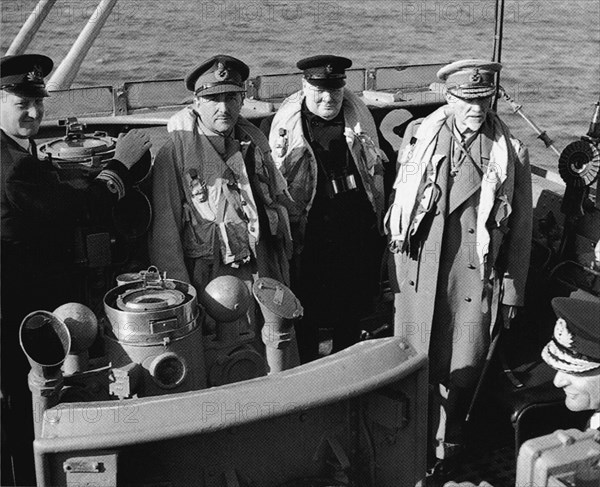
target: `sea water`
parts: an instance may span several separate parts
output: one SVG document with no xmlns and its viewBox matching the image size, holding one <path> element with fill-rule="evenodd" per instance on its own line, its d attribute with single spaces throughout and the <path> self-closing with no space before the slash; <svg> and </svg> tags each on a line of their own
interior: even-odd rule
<svg viewBox="0 0 600 487">
<path fill-rule="evenodd" d="M 365 0 L 361 1 L 341 0 L 120 0 L 82 65 L 74 86 L 89 86 L 97 84 L 119 84 L 124 81 L 183 78 L 192 67 L 214 54 L 225 53 L 239 57 L 249 64 L 253 75 L 296 71 L 295 62 L 303 57 L 321 53 L 331 53 L 351 57 L 356 68 L 404 64 L 446 62 L 468 57 L 493 58 L 495 1 L 491 0 Z M 553 138 L 559 150 L 586 133 L 600 90 L 600 0 L 505 0 L 505 19 L 501 61 L 505 64 L 500 82 L 528 115 Z M 59 0 L 27 51 L 46 53 L 60 63 L 89 18 L 93 16 L 98 0 Z M 529 146 L 534 164 L 549 168 L 556 167 L 557 157 L 540 142 L 526 124 L 506 103 L 499 101 L 499 112 L 517 136 Z M 2 23 L 1 48 L 4 53 L 20 27 L 37 4 L 37 0 L 2 0 L 1 5 Z"/>
</svg>

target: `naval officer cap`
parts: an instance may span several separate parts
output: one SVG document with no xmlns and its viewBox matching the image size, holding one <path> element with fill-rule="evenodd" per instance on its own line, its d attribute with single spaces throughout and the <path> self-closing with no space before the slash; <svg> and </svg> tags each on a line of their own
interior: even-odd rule
<svg viewBox="0 0 600 487">
<path fill-rule="evenodd" d="M 244 83 L 248 78 L 249 74 L 249 68 L 245 63 L 238 59 L 227 55 L 215 55 L 198 66 L 187 76 L 185 81 L 187 89 L 194 92 L 198 96 L 205 96 L 233 92 L 245 92 Z"/>
<path fill-rule="evenodd" d="M 22 96 L 29 97 L 45 97 L 49 96 L 46 87 L 44 79 L 52 70 L 53 66 L 53 62 L 49 57 L 38 54 L 26 54 L 22 55 L 11 55 L 0 58 L 0 89 Z"/>
<path fill-rule="evenodd" d="M 558 318 L 555 325 L 552 339 L 542 351 L 542 358 L 552 367 L 557 370 L 573 374 L 595 371 L 600 375 L 600 324 L 598 320 L 600 313 L 600 300 L 590 301 L 571 298 L 559 297 L 552 300 L 552 305 Z"/>
<path fill-rule="evenodd" d="M 470 99 L 485 98 L 491 96 L 495 93 L 495 74 L 501 70 L 502 66 L 500 63 L 479 59 L 467 59 L 457 61 L 442 67 L 437 73 L 438 78 L 445 82 L 446 88 L 451 94 L 464 99 Z"/>
<path fill-rule="evenodd" d="M 344 57 L 329 55 L 318 55 L 302 59 L 297 62 L 297 67 L 304 72 L 304 78 L 312 85 L 325 88 L 336 89 L 344 86 L 346 77 L 345 70 L 351 67 L 352 63 L 350 59 Z"/>
</svg>

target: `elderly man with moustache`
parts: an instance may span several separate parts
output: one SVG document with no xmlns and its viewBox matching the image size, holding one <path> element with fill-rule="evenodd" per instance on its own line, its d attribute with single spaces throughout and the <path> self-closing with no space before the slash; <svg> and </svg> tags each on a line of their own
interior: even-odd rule
<svg viewBox="0 0 600 487">
<path fill-rule="evenodd" d="M 125 195 L 129 170 L 150 147 L 150 139 L 141 131 L 132 131 L 118 139 L 114 159 L 108 162 L 87 187 L 77 188 L 62 180 L 58 170 L 48 160 L 38 160 L 34 138 L 37 134 L 44 114 L 44 99 L 49 96 L 44 79 L 52 70 L 53 60 L 37 53 L 2 57 L 0 61 L 1 185 L 2 333 L 2 475 L 1 484 L 33 484 L 31 397 L 27 387 L 28 363 L 19 347 L 18 332 L 22 320 L 29 312 L 40 309 L 52 310 L 66 302 L 79 300 L 82 292 L 78 285 L 81 268 L 75 260 L 76 229 L 86 221 L 102 222 L 111 217 L 111 209 Z"/>
<path fill-rule="evenodd" d="M 292 247 L 287 212 L 278 200 L 285 198 L 285 182 L 273 162 L 267 139 L 259 129 L 240 115 L 244 98 L 244 83 L 249 74 L 249 67 L 238 59 L 225 55 L 217 55 L 200 64 L 186 77 L 186 87 L 196 95 L 193 104 L 176 113 L 167 125 L 169 138 L 157 155 L 154 168 L 153 199 L 154 214 L 149 245 L 151 262 L 171 278 L 191 283 L 200 294 L 213 278 L 224 275 L 240 277 L 250 287 L 256 277 L 269 277 L 288 283 L 288 252 Z"/>
<path fill-rule="evenodd" d="M 366 106 L 354 93 L 345 87 L 346 71 L 353 63 L 347 58 L 329 55 L 318 55 L 298 61 L 297 67 L 303 71 L 302 90 L 289 96 L 281 105 L 273 120 L 270 131 L 270 142 L 274 159 L 285 178 L 293 201 L 288 207 L 294 241 L 294 256 L 292 260 L 292 288 L 303 304 L 305 312 L 304 319 L 296 326 L 301 362 L 313 360 L 318 357 L 318 327 L 333 327 L 333 351 L 340 350 L 358 341 L 360 332 L 359 319 L 370 310 L 383 246 L 379 231 L 384 204 L 383 175 L 384 154 L 379 147 L 375 124 Z"/>
<path fill-rule="evenodd" d="M 523 306 L 525 285 L 528 270 L 532 227 L 531 178 L 527 152 L 491 108 L 495 90 L 494 75 L 502 69 L 500 64 L 483 60 L 467 59 L 444 66 L 438 73 L 447 103 L 424 119 L 412 122 L 407 128 L 399 154 L 399 170 L 394 186 L 395 196 L 386 216 L 386 225 L 393 254 L 392 284 L 395 289 L 395 334 L 404 337 L 418 350 L 429 354 L 431 395 L 430 465 L 435 465 L 434 473 L 447 472 L 458 459 L 463 443 L 464 420 L 489 347 L 491 336 L 499 314 L 507 327 L 517 307 Z"/>
</svg>

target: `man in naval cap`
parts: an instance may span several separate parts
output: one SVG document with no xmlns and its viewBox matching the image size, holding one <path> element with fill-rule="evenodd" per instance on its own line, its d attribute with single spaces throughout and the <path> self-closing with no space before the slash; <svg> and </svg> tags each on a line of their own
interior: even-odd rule
<svg viewBox="0 0 600 487">
<path fill-rule="evenodd" d="M 168 122 L 168 139 L 157 155 L 154 167 L 153 209 L 154 215 L 149 244 L 152 263 L 172 278 L 193 284 L 199 295 L 213 278 L 223 275 L 237 276 L 250 286 L 256 277 L 269 277 L 287 283 L 289 279 L 288 254 L 292 247 L 287 212 L 278 200 L 285 197 L 285 182 L 273 162 L 267 139 L 257 127 L 240 115 L 244 99 L 245 82 L 249 75 L 249 67 L 237 58 L 217 54 L 192 70 L 185 80 L 186 86 L 194 95 L 194 102 L 174 115 Z"/>
<path fill-rule="evenodd" d="M 2 486 L 12 481 L 33 484 L 31 456 L 32 431 L 27 431 L 32 423 L 30 394 L 27 388 L 28 364 L 19 346 L 18 331 L 22 320 L 29 312 L 40 309 L 52 310 L 66 302 L 77 300 L 81 294 L 75 276 L 82 273 L 75 260 L 75 231 L 80 221 L 88 215 L 105 215 L 125 195 L 128 169 L 132 167 L 150 147 L 150 140 L 141 132 L 133 131 L 118 140 L 115 156 L 91 183 L 89 188 L 76 188 L 62 181 L 53 165 L 47 160 L 39 160 L 33 138 L 37 135 L 44 113 L 44 99 L 49 96 L 44 79 L 53 69 L 53 60 L 37 53 L 2 57 L 0 61 L 1 195 L 1 221 L 2 317 L 1 332 L 2 354 L 3 440 L 5 432 L 9 435 L 9 445 L 3 449 Z M 5 461 L 9 452 L 13 457 L 12 467 L 6 468 Z M 10 479 L 13 469 L 16 478 Z"/>
<path fill-rule="evenodd" d="M 333 327 L 333 350 L 337 351 L 359 341 L 359 319 L 367 313 L 372 302 L 382 248 L 379 231 L 384 204 L 383 183 L 383 153 L 380 148 L 373 118 L 363 102 L 347 87 L 345 70 L 353 64 L 348 58 L 329 55 L 319 55 L 299 60 L 296 66 L 303 71 L 302 90 L 285 99 L 271 123 L 270 136 L 273 158 L 286 179 L 293 201 L 289 207 L 294 243 L 294 256 L 292 262 L 292 288 L 303 304 L 305 313 L 297 328 L 298 343 L 301 361 L 306 362 L 318 357 L 318 327 Z"/>
<path fill-rule="evenodd" d="M 591 411 L 595 413 L 590 424 L 594 429 L 600 429 L 600 300 L 594 298 L 587 300 L 572 298 L 559 297 L 553 299 L 552 305 L 558 318 L 556 322 L 552 339 L 545 347 L 542 352 L 542 359 L 557 371 L 554 380 L 554 385 L 565 392 L 565 404 L 571 411 Z"/>
<path fill-rule="evenodd" d="M 542 357 L 546 363 L 556 370 L 554 385 L 565 392 L 565 403 L 567 408 L 573 411 L 589 411 L 592 415 L 588 427 L 600 430 L 600 321 L 600 300 L 594 297 L 587 300 L 563 297 L 552 299 L 552 305 L 557 317 L 552 338 L 542 351 Z M 475 487 L 471 482 L 448 482 L 443 487 Z M 478 487 L 490 487 L 489 483 L 483 482 Z"/>
<path fill-rule="evenodd" d="M 531 243 L 532 221 L 531 177 L 527 152 L 492 109 L 496 88 L 494 78 L 501 68 L 501 64 L 484 60 L 468 59 L 452 63 L 439 70 L 438 77 L 444 83 L 443 92 L 447 103 L 427 117 L 413 122 L 407 128 L 399 153 L 398 173 L 394 186 L 395 196 L 386 216 L 386 226 L 393 255 L 391 279 L 395 293 L 395 335 L 403 336 L 420 352 L 428 353 L 430 361 L 431 415 L 430 462 L 445 468 L 455 462 L 463 444 L 463 425 L 499 316 L 507 327 L 517 308 L 523 306 Z"/>
</svg>

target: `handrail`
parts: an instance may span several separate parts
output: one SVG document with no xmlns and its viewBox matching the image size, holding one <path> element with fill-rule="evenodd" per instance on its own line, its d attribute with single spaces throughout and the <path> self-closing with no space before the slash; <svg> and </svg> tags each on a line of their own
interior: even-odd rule
<svg viewBox="0 0 600 487">
<path fill-rule="evenodd" d="M 66 117 L 75 114 L 79 117 L 86 116 L 103 116 L 111 114 L 117 116 L 145 113 L 149 111 L 162 111 L 184 106 L 192 102 L 193 94 L 186 89 L 182 78 L 129 81 L 117 86 L 108 85 L 58 89 L 53 87 L 51 95 L 46 101 L 46 120 Z M 351 79 L 347 86 L 359 95 L 363 95 L 367 106 L 375 108 L 405 108 L 412 105 L 423 107 L 430 107 L 442 101 L 436 93 L 429 90 L 429 86 L 435 78 L 435 72 L 444 63 L 431 63 L 361 68 L 352 71 Z M 246 108 L 250 107 L 253 112 L 272 112 L 283 99 L 301 87 L 300 78 L 302 73 L 280 73 L 276 74 L 260 74 L 248 80 L 246 102 Z M 367 84 L 370 90 L 377 90 L 376 94 L 382 96 L 381 100 L 374 100 L 369 97 L 369 93 L 364 91 Z M 271 92 L 264 87 L 268 85 L 283 87 L 278 93 Z M 393 101 L 383 97 L 385 95 L 392 97 Z M 369 84 L 364 80 L 369 75 Z"/>
<path fill-rule="evenodd" d="M 19 32 L 12 42 L 5 54 L 6 56 L 23 54 L 44 21 L 50 11 L 56 2 L 56 0 L 40 0 L 26 21 L 21 28 Z"/>
<path fill-rule="evenodd" d="M 68 53 L 54 73 L 47 85 L 48 91 L 54 91 L 68 89 L 74 80 L 85 57 L 113 9 L 118 0 L 101 0 L 97 7 Z"/>
<path fill-rule="evenodd" d="M 542 140 L 546 147 L 552 149 L 560 158 L 561 154 L 555 146 L 552 140 L 545 131 L 539 128 L 522 110 L 522 105 L 516 103 L 504 89 L 501 85 L 497 85 L 498 94 L 509 104 L 515 113 L 522 117 L 537 134 L 539 139 Z"/>
</svg>

